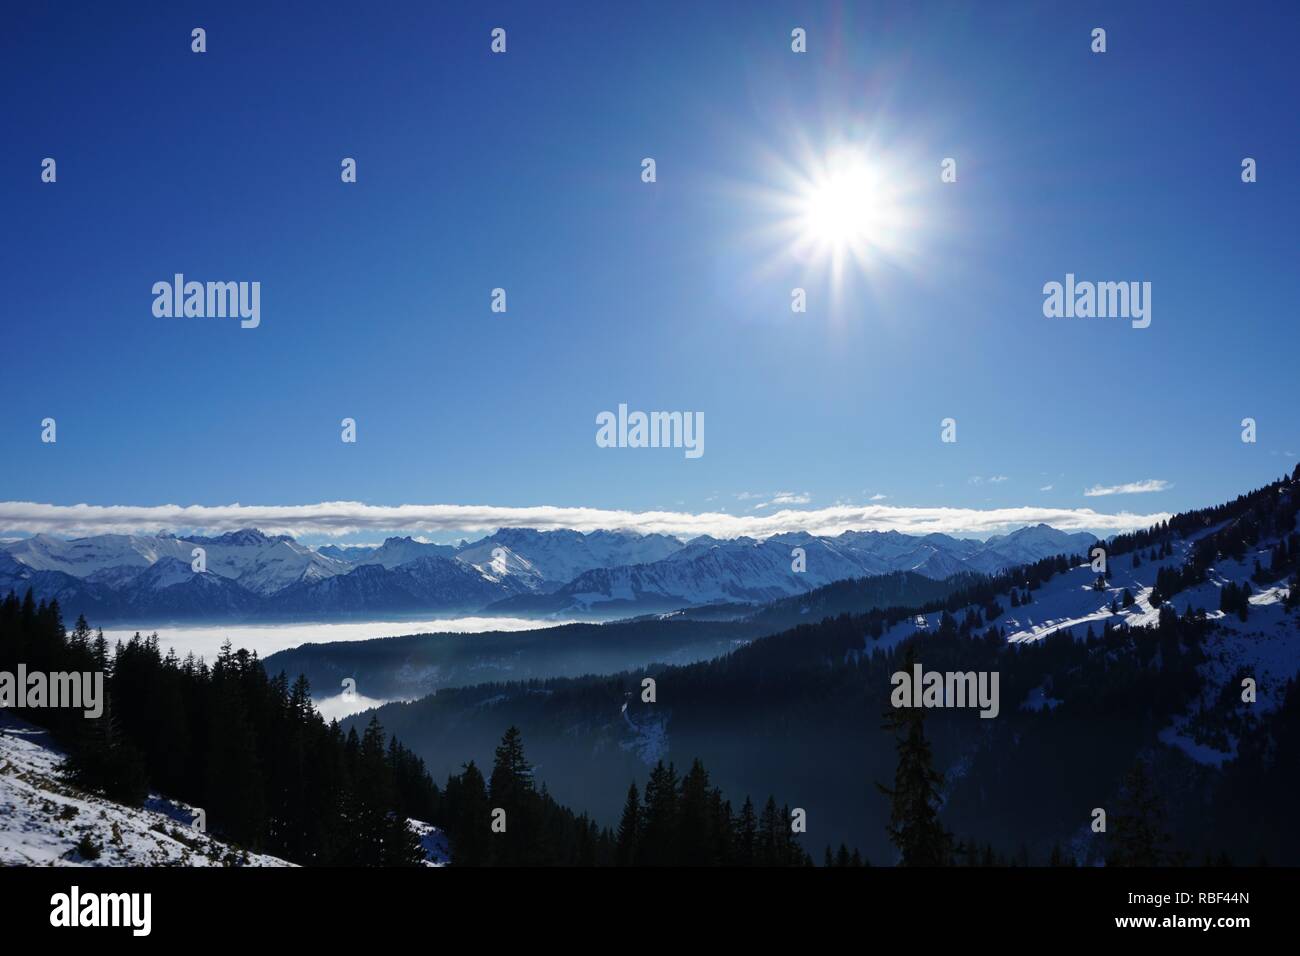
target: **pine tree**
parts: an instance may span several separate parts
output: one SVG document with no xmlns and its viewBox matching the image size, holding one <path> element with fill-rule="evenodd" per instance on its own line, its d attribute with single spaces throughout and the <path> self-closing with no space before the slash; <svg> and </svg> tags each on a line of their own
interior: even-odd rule
<svg viewBox="0 0 1300 956">
<path fill-rule="evenodd" d="M 494 835 L 494 862 L 503 865 L 534 865 L 542 862 L 546 852 L 541 844 L 540 808 L 533 780 L 532 768 L 524 754 L 521 734 L 517 727 L 511 726 L 507 730 L 495 752 L 494 764 L 489 784 L 490 799 L 493 809 L 499 808 L 506 811 L 506 832 Z"/>
<path fill-rule="evenodd" d="M 783 838 L 783 822 L 773 796 L 769 796 L 761 816 L 759 830 L 759 840 L 757 864 L 763 866 L 779 866 L 785 864 L 781 854 Z"/>
<path fill-rule="evenodd" d="M 734 831 L 733 813 L 730 802 L 724 799 L 720 789 L 714 788 L 710 796 L 710 810 L 712 834 L 714 849 L 714 860 L 717 865 L 735 865 Z"/>
<path fill-rule="evenodd" d="M 660 760 L 651 773 L 645 790 L 644 805 L 644 824 L 638 858 L 640 865 L 651 866 L 670 866 L 676 863 L 679 792 L 678 779 L 672 764 L 666 766 Z"/>
<path fill-rule="evenodd" d="M 147 773 L 141 753 L 123 734 L 113 704 L 113 697 L 106 693 L 100 717 L 83 719 L 69 761 L 69 776 L 78 786 L 103 793 L 112 800 L 139 807 L 148 793 Z"/>
<path fill-rule="evenodd" d="M 889 708 L 886 714 L 886 729 L 895 733 L 899 760 L 892 789 L 877 785 L 891 800 L 890 822 L 887 828 L 890 838 L 900 853 L 900 866 L 942 866 L 951 864 L 954 849 L 952 835 L 943 828 L 938 816 L 939 794 L 942 778 L 932 767 L 930 744 L 924 734 L 924 710 L 919 707 Z M 910 673 L 915 662 L 914 650 L 909 646 L 905 668 Z"/>
<path fill-rule="evenodd" d="M 641 811 L 638 791 L 634 781 L 630 786 L 622 816 L 617 833 L 616 865 L 623 866 L 633 865 L 637 859 L 641 827 Z"/>
<path fill-rule="evenodd" d="M 1167 859 L 1168 835 L 1163 831 L 1164 814 L 1160 799 L 1155 791 L 1146 762 L 1139 759 L 1125 778 L 1118 807 L 1114 815 L 1107 866 L 1152 867 L 1162 865 Z"/>
<path fill-rule="evenodd" d="M 756 864 L 758 823 L 755 810 L 751 799 L 747 795 L 737 824 L 736 843 L 736 862 L 742 866 L 752 866 Z"/>
<path fill-rule="evenodd" d="M 455 812 L 454 822 L 450 831 L 452 865 L 457 866 L 488 866 L 492 861 L 491 808 L 484 779 L 474 762 L 470 761 L 459 776 L 448 781 L 448 803 Z"/>
<path fill-rule="evenodd" d="M 93 653 L 97 671 L 104 672 L 107 678 L 110 668 L 107 641 L 103 632 L 102 628 L 99 628 L 93 646 Z"/>
<path fill-rule="evenodd" d="M 91 632 L 85 617 L 82 613 L 78 618 L 72 631 L 69 636 L 69 644 L 77 652 L 89 650 L 91 639 Z"/>
<path fill-rule="evenodd" d="M 696 758 L 681 784 L 677 831 L 677 864 L 685 866 L 705 866 L 715 863 L 714 855 L 715 843 L 712 827 L 710 795 L 708 775 L 700 760 Z"/>
</svg>

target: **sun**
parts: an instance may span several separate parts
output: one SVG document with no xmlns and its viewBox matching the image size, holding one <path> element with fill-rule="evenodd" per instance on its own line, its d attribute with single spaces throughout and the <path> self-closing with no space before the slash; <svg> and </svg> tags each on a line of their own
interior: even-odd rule
<svg viewBox="0 0 1300 956">
<path fill-rule="evenodd" d="M 907 208 L 896 180 L 892 178 L 883 159 L 860 147 L 841 147 L 809 162 L 788 198 L 791 215 L 786 222 L 790 252 L 807 267 L 828 271 L 834 293 L 840 293 L 853 272 L 868 273 L 896 256 L 911 228 Z"/>
<path fill-rule="evenodd" d="M 835 323 L 881 312 L 904 285 L 923 280 L 922 269 L 933 244 L 946 238 L 937 230 L 936 207 L 939 173 L 931 158 L 936 151 L 882 122 L 862 122 L 814 136 L 796 125 L 786 142 L 757 144 L 754 174 L 734 183 L 731 194 L 739 231 L 753 255 L 748 276 L 762 286 L 778 277 L 830 308 L 826 315 Z"/>
<path fill-rule="evenodd" d="M 799 226 L 800 240 L 804 245 L 818 247 L 824 252 L 842 255 L 853 247 L 870 245 L 885 238 L 881 231 L 887 227 L 885 204 L 887 194 L 877 169 L 864 157 L 855 153 L 840 153 L 832 157 L 817 177 L 805 184 L 801 198 L 802 210 Z"/>
<path fill-rule="evenodd" d="M 825 281 L 831 305 L 855 306 L 877 298 L 891 274 L 908 271 L 918 262 L 927 233 L 925 208 L 928 192 L 918 174 L 923 167 L 912 146 L 901 138 L 863 132 L 855 137 L 838 136 L 817 142 L 800 134 L 779 153 L 764 150 L 765 183 L 755 184 L 742 194 L 753 202 L 754 227 L 751 234 L 764 248 L 756 274 L 767 275 L 793 270 L 801 287 L 813 287 Z"/>
</svg>

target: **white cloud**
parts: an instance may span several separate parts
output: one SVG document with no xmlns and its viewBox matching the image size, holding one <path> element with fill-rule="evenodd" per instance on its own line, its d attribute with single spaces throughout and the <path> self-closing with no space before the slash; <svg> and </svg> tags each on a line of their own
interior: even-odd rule
<svg viewBox="0 0 1300 956">
<path fill-rule="evenodd" d="M 879 501 L 887 499 L 888 496 L 882 493 L 878 493 L 871 496 L 869 500 L 874 501 Z"/>
<path fill-rule="evenodd" d="M 541 505 L 528 507 L 431 504 L 386 506 L 342 501 L 302 505 L 175 505 L 143 506 L 59 505 L 24 502 L 0 502 L 0 531 L 73 535 L 108 533 L 205 532 L 210 534 L 254 526 L 269 534 L 336 537 L 345 535 L 396 532 L 444 535 L 451 533 L 487 533 L 501 527 L 520 526 L 544 530 L 567 529 L 582 531 L 613 529 L 689 537 L 704 534 L 727 538 L 805 531 L 815 534 L 836 534 L 848 530 L 896 530 L 907 533 L 992 534 L 1042 522 L 1066 531 L 1081 530 L 1108 533 L 1139 529 L 1169 519 L 1170 514 L 1101 513 L 1085 508 L 1020 507 L 987 509 L 869 505 L 840 505 L 816 509 L 784 509 L 761 515 L 732 515 L 720 512 L 635 511 Z"/>
<path fill-rule="evenodd" d="M 1045 492 L 1053 490 L 1054 486 L 1055 485 L 1050 484 L 1040 487 L 1039 491 Z"/>
<path fill-rule="evenodd" d="M 1083 494 L 1088 497 L 1108 496 L 1118 494 L 1131 494 L 1157 492 L 1165 490 L 1172 486 L 1165 480 L 1150 479 L 1141 481 L 1111 486 L 1096 485 L 1084 491 Z"/>
<path fill-rule="evenodd" d="M 811 496 L 806 493 L 778 492 L 769 500 L 753 506 L 753 510 L 759 510 L 774 506 L 807 504 L 811 502 Z"/>
</svg>

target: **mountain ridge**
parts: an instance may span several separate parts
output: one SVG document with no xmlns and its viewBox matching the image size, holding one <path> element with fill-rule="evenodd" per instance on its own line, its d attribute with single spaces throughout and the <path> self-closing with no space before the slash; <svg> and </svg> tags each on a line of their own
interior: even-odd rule
<svg viewBox="0 0 1300 956">
<path fill-rule="evenodd" d="M 765 538 L 719 539 L 704 535 L 684 541 L 667 535 L 608 530 L 585 532 L 506 527 L 471 542 L 443 546 L 394 535 L 377 546 L 306 546 L 287 535 L 268 535 L 253 527 L 211 536 L 109 534 L 67 539 L 41 534 L 0 545 L 0 591 L 33 589 L 37 597 L 57 597 L 66 609 L 104 621 L 255 620 L 366 615 L 479 612 L 605 618 L 722 603 L 758 604 L 804 593 L 831 582 L 909 570 L 938 580 L 966 572 L 989 573 L 1065 550 L 1081 554 L 1096 538 L 1086 533 L 1068 534 L 1041 524 L 979 541 L 938 534 L 915 536 L 898 532 L 848 531 L 832 537 L 794 531 Z M 203 549 L 204 571 L 193 570 L 197 549 Z"/>
</svg>

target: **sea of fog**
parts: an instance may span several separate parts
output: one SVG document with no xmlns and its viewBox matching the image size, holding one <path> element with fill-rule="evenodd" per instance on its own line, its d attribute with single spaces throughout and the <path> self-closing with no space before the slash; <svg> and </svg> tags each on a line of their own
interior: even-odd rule
<svg viewBox="0 0 1300 956">
<path fill-rule="evenodd" d="M 124 629 L 120 628 L 104 629 L 110 646 L 118 640 L 125 641 L 138 631 L 143 634 L 157 633 L 161 650 L 165 654 L 170 647 L 182 658 L 191 652 L 212 662 L 223 643 L 229 638 L 235 649 L 245 648 L 265 658 L 273 653 L 305 644 L 364 640 L 421 633 L 481 633 L 491 631 L 521 631 L 558 625 L 565 622 L 543 621 L 504 617 L 463 617 L 433 620 L 343 622 L 335 623 L 295 623 L 258 625 L 194 626 L 182 625 Z"/>
</svg>

